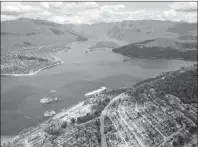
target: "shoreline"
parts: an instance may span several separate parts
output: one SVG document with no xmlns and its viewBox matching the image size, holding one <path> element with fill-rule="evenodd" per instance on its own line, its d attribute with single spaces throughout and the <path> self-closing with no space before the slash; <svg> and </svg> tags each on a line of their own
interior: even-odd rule
<svg viewBox="0 0 198 147">
<path fill-rule="evenodd" d="M 80 101 L 76 104 L 72 105 L 72 106 L 65 109 L 66 108 L 64 108 L 55 115 L 52 117 L 50 118 L 55 119 L 56 119 L 60 117 L 63 117 L 61 116 L 72 112 L 73 111 L 74 111 L 78 108 L 82 106 L 84 104 L 84 100 L 82 101 Z"/>
<path fill-rule="evenodd" d="M 72 106 L 65 109 L 66 108 L 64 108 L 57 113 L 57 114 L 52 117 L 51 117 L 44 121 L 39 124 L 42 125 L 46 123 L 49 119 L 56 119 L 68 114 L 72 113 L 72 111 L 74 111 L 78 108 L 82 106 L 84 104 L 84 100 L 82 101 L 80 101 L 76 104 L 72 105 Z M 19 137 L 21 136 L 18 134 L 23 131 L 23 130 L 18 133 L 17 134 L 16 136 L 1 136 L 1 145 L 3 145 L 3 143 L 7 144 L 8 142 L 12 142 Z M 23 128 L 26 129 L 30 128 L 32 127 L 27 127 L 29 128 Z M 32 128 L 34 128 L 35 128 L 39 125 L 36 126 Z"/>
<path fill-rule="evenodd" d="M 5 142 L 5 144 L 12 141 L 12 139 L 13 141 L 16 136 L 1 136 L 1 144 L 2 146 Z"/>
<path fill-rule="evenodd" d="M 61 61 L 62 62 L 58 63 L 52 65 L 46 66 L 42 68 L 38 69 L 38 70 L 31 73 L 25 74 L 1 74 L 1 76 L 12 76 L 16 77 L 17 75 L 17 77 L 24 76 L 31 76 L 36 74 L 42 70 L 46 69 L 47 68 L 48 68 L 59 65 L 59 64 L 63 64 L 65 62 Z"/>
<path fill-rule="evenodd" d="M 152 57 L 138 56 L 125 55 L 119 52 L 116 52 L 112 50 L 112 52 L 117 53 L 115 54 L 120 54 L 126 57 L 133 58 L 139 58 L 150 59 L 163 60 L 177 60 L 190 61 L 195 62 L 197 61 L 192 59 L 178 58 L 173 58 L 175 57 L 168 58 L 164 58 Z"/>
</svg>

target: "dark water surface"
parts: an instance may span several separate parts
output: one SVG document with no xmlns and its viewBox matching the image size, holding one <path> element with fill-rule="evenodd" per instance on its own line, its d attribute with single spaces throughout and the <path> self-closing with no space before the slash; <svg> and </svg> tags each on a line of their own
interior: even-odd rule
<svg viewBox="0 0 198 147">
<path fill-rule="evenodd" d="M 134 84 L 139 81 L 156 75 L 161 72 L 178 68 L 184 65 L 190 65 L 194 63 L 190 61 L 174 60 L 161 60 L 153 59 L 133 58 L 129 61 L 123 63 L 124 56 L 108 51 L 103 50 L 91 52 L 88 56 L 84 52 L 87 47 L 93 42 L 89 41 L 87 42 L 77 43 L 71 44 L 72 51 L 68 53 L 59 53 L 59 56 L 64 63 L 64 64 L 41 71 L 37 75 L 22 77 L 1 77 L 1 135 L 8 136 L 15 135 L 23 129 L 29 127 L 37 125 L 37 122 L 32 120 L 33 119 L 41 122 L 45 120 L 43 113 L 48 110 L 54 110 L 58 112 L 64 108 L 70 107 L 80 101 L 84 100 L 84 94 L 92 90 L 99 88 L 104 85 L 109 88 L 117 88 Z M 58 97 L 60 101 L 58 103 L 49 105 L 42 105 L 38 102 L 45 96 L 51 96 L 53 95 Z M 52 89 L 56 90 L 56 93 L 50 93 L 51 88 Z"/>
</svg>

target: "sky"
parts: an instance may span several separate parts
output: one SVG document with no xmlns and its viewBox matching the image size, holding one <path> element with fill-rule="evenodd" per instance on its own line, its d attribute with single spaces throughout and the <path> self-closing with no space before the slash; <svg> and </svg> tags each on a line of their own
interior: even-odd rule
<svg viewBox="0 0 198 147">
<path fill-rule="evenodd" d="M 1 2 L 1 21 L 11 20 L 21 18 L 21 17 L 33 19 L 40 19 L 62 24 L 72 23 L 75 24 L 91 24 L 101 22 L 116 22 L 126 20 L 150 20 L 148 19 L 157 20 L 184 21 L 192 23 L 193 22 L 197 22 L 197 2 Z"/>
</svg>

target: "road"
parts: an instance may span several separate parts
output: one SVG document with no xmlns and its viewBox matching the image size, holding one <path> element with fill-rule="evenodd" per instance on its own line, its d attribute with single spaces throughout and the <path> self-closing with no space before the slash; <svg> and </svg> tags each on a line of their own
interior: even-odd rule
<svg viewBox="0 0 198 147">
<path fill-rule="evenodd" d="M 182 124 L 182 128 L 180 128 L 180 129 L 169 136 L 164 138 L 164 140 L 162 144 L 161 144 L 157 146 L 162 146 L 163 145 L 169 140 L 172 138 L 174 137 L 172 136 L 178 135 L 181 131 L 182 130 L 187 126 L 184 124 Z"/>
<path fill-rule="evenodd" d="M 101 147 L 107 147 L 106 138 L 105 134 L 104 133 L 104 118 L 107 114 L 109 108 L 116 100 L 121 99 L 123 98 L 123 94 L 126 92 L 122 93 L 112 99 L 109 104 L 105 107 L 101 114 L 100 119 L 101 127 L 100 125 L 101 141 Z M 185 124 L 183 124 L 182 128 L 181 128 L 177 131 L 170 135 L 171 136 L 165 137 L 158 129 L 157 131 L 162 135 L 164 139 L 163 138 L 163 142 L 161 142 L 161 143 L 156 146 L 158 146 L 162 145 L 169 140 L 174 136 L 179 134 L 181 130 L 183 130 L 185 128 Z M 126 125 L 130 128 L 130 127 L 123 117 L 122 116 L 121 114 L 120 116 L 120 104 L 118 107 L 118 112 L 120 117 L 125 124 Z M 135 135 L 134 133 L 135 137 L 137 140 L 140 146 L 144 147 L 145 146 L 144 144 L 135 133 Z M 144 118 L 150 123 L 144 115 L 143 118 Z M 137 108 L 137 102 L 136 104 L 136 110 Z"/>
<path fill-rule="evenodd" d="M 104 134 L 104 118 L 107 113 L 108 108 L 114 103 L 112 102 L 114 102 L 122 97 L 122 95 L 126 92 L 122 93 L 112 99 L 104 109 L 101 114 L 100 119 L 100 125 L 101 123 L 100 127 L 101 139 L 101 147 L 107 147 L 106 138 Z"/>
</svg>

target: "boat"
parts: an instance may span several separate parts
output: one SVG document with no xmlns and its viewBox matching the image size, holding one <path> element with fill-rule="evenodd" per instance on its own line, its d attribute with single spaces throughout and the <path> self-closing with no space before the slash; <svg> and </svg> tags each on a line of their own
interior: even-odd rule
<svg viewBox="0 0 198 147">
<path fill-rule="evenodd" d="M 84 96 L 87 97 L 91 96 L 95 96 L 106 90 L 107 88 L 103 86 L 104 87 L 102 87 L 99 89 L 93 91 L 85 94 Z"/>
<path fill-rule="evenodd" d="M 94 51 L 94 48 L 89 48 L 91 49 L 87 49 L 90 51 Z"/>
<path fill-rule="evenodd" d="M 52 97 L 54 98 L 47 97 L 43 97 L 45 98 L 40 99 L 40 102 L 41 104 L 45 104 L 58 101 L 58 100 L 57 96 L 56 98 Z"/>
<path fill-rule="evenodd" d="M 56 90 L 50 90 L 50 92 L 56 92 Z"/>
<path fill-rule="evenodd" d="M 129 59 L 131 58 L 127 58 L 122 61 L 124 62 L 131 60 Z"/>
<path fill-rule="evenodd" d="M 53 110 L 49 111 L 46 111 L 44 114 L 45 117 L 51 117 L 55 115 L 57 113 Z"/>
</svg>

